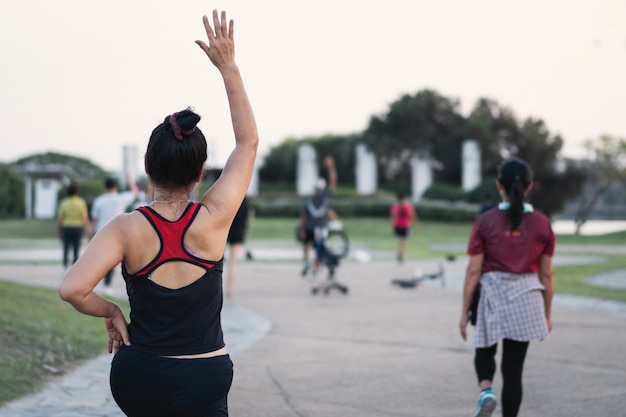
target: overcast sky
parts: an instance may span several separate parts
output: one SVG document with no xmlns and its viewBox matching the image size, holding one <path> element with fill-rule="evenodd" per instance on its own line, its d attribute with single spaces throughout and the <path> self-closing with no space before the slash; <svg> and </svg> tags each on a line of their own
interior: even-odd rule
<svg viewBox="0 0 626 417">
<path fill-rule="evenodd" d="M 581 142 L 606 133 L 626 138 L 626 0 L 527 0 L 523 2 L 488 0 L 386 0 L 262 0 L 180 0 L 91 1 L 79 0 L 3 0 L 0 9 L 0 162 L 10 162 L 29 154 L 52 151 L 84 157 L 112 171 L 121 169 L 122 145 L 136 145 L 143 156 L 150 132 L 168 114 L 192 105 L 203 117 L 200 125 L 213 151 L 210 164 L 222 165 L 234 142 L 222 79 L 193 40 L 205 37 L 200 17 L 215 8 L 226 10 L 235 21 L 236 55 L 258 120 L 262 154 L 287 137 L 359 132 L 366 128 L 370 115 L 386 113 L 391 102 L 427 87 L 460 101 L 465 116 L 479 97 L 489 97 L 512 109 L 519 120 L 530 116 L 544 119 L 551 132 L 563 135 L 567 156 L 582 156 Z"/>
</svg>

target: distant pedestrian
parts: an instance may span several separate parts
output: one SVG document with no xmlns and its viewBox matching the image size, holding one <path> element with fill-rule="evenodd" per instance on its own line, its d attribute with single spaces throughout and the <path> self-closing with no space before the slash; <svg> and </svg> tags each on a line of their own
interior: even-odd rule
<svg viewBox="0 0 626 417">
<path fill-rule="evenodd" d="M 486 191 L 483 196 L 483 201 L 480 208 L 480 212 L 481 214 L 490 209 L 496 206 L 491 193 L 492 192 Z"/>
<path fill-rule="evenodd" d="M 88 236 L 92 236 L 92 228 L 89 221 L 87 205 L 84 199 L 78 195 L 79 188 L 77 184 L 71 182 L 66 191 L 67 195 L 61 202 L 59 206 L 57 218 L 57 233 L 62 242 L 63 248 L 63 265 L 66 270 L 70 264 L 69 259 L 69 253 L 71 249 L 73 253 L 72 264 L 76 262 L 79 256 L 81 239 L 86 230 Z"/>
<path fill-rule="evenodd" d="M 242 202 L 234 218 L 229 231 L 227 239 L 227 243 L 229 244 L 229 252 L 226 287 L 226 296 L 230 298 L 233 294 L 233 290 L 236 273 L 236 269 L 237 259 L 242 248 L 244 248 L 246 233 L 249 221 L 253 212 L 253 211 L 246 196 Z"/>
<path fill-rule="evenodd" d="M 545 339 L 551 330 L 551 304 L 553 292 L 553 280 L 552 259 L 555 248 L 555 237 L 548 218 L 524 201 L 533 184 L 532 171 L 525 161 L 510 158 L 500 166 L 497 185 L 502 201 L 497 207 L 486 211 L 477 218 L 471 233 L 467 251 L 470 257 L 465 279 L 460 327 L 461 336 L 465 340 L 467 336 L 466 331 L 472 297 L 479 282 L 481 287 L 478 305 L 474 338 L 475 355 L 474 362 L 479 386 L 481 391 L 474 416 L 486 417 L 491 415 L 496 406 L 496 396 L 492 389 L 492 383 L 496 368 L 495 357 L 498 343 L 502 341 L 502 359 L 501 368 L 503 381 L 501 397 L 503 417 L 516 417 L 522 401 L 522 372 L 529 341 Z"/>
<path fill-rule="evenodd" d="M 126 212 L 129 207 L 137 197 L 139 191 L 137 185 L 133 182 L 129 182 L 130 190 L 125 192 L 118 192 L 117 180 L 108 177 L 105 181 L 105 187 L 106 191 L 95 199 L 92 204 L 91 213 L 92 222 L 94 234 L 98 233 L 109 222 L 118 215 Z M 105 274 L 104 278 L 105 292 L 111 293 L 111 284 L 113 274 L 115 267 Z"/>
<path fill-rule="evenodd" d="M 398 240 L 397 258 L 398 262 L 403 262 L 406 255 L 406 251 L 407 239 L 409 238 L 412 227 L 417 225 L 418 219 L 414 206 L 410 201 L 408 201 L 403 193 L 398 193 L 396 202 L 390 207 L 390 213 L 393 233 Z"/>
<path fill-rule="evenodd" d="M 328 182 L 322 177 L 318 178 L 315 184 L 314 194 L 306 197 L 302 206 L 300 214 L 300 223 L 298 229 L 298 238 L 302 242 L 303 256 L 303 267 L 301 275 L 306 276 L 310 268 L 309 255 L 309 249 L 312 247 L 315 252 L 315 256 L 312 271 L 314 275 L 319 269 L 323 252 L 321 236 L 328 224 L 328 221 L 336 219 L 336 213 L 331 209 L 330 204 L 331 196 L 335 189 L 337 182 L 337 173 L 334 160 L 331 156 L 327 156 L 324 161 L 328 176 Z"/>
</svg>

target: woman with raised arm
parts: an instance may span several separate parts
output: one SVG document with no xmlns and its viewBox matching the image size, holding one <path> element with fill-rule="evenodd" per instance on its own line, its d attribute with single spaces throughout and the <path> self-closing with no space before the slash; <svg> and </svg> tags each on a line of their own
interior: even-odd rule
<svg viewBox="0 0 626 417">
<path fill-rule="evenodd" d="M 495 357 L 498 343 L 502 344 L 501 372 L 503 377 L 501 400 L 503 417 L 516 417 L 522 401 L 522 373 L 529 342 L 546 338 L 551 330 L 551 306 L 553 291 L 553 279 L 552 260 L 555 248 L 555 237 L 548 218 L 535 210 L 525 199 L 533 184 L 532 170 L 525 161 L 518 159 L 508 159 L 500 166 L 497 185 L 502 201 L 497 207 L 486 211 L 477 218 L 470 236 L 467 252 L 470 257 L 465 278 L 460 326 L 460 332 L 463 339 L 467 337 L 468 312 L 474 291 L 480 281 L 481 286 L 474 337 L 475 356 L 474 362 L 480 393 L 474 417 L 490 417 L 496 407 L 496 395 L 491 388 L 496 369 Z"/>
<path fill-rule="evenodd" d="M 221 74 L 226 88 L 235 136 L 235 146 L 220 177 L 199 202 L 190 202 L 190 194 L 201 178 L 207 156 L 207 143 L 197 124 L 201 117 L 189 109 L 169 115 L 152 132 L 145 155 L 145 167 L 154 191 L 153 203 L 126 214 L 120 215 L 106 225 L 93 239 L 85 252 L 68 272 L 59 290 L 60 296 L 82 313 L 104 318 L 109 340 L 108 350 L 115 353 L 112 363 L 110 383 L 114 399 L 127 416 L 228 416 L 227 397 L 233 378 L 233 367 L 224 343 L 220 320 L 222 304 L 222 261 L 230 225 L 244 197 L 250 181 L 257 150 L 258 138 L 255 120 L 234 55 L 233 20 L 227 21 L 226 12 L 213 11 L 212 26 L 207 17 L 202 17 L 209 43 L 196 41 Z M 94 289 L 106 272 L 121 261 L 131 309 L 129 324 L 117 305 L 95 293 Z"/>
</svg>

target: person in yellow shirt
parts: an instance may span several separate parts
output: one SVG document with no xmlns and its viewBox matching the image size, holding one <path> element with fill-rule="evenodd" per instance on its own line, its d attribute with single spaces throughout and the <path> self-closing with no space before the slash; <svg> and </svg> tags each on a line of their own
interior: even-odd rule
<svg viewBox="0 0 626 417">
<path fill-rule="evenodd" d="M 88 215 L 87 205 L 84 199 L 78 196 L 78 185 L 73 183 L 68 186 L 67 193 L 67 197 L 62 200 L 59 206 L 57 221 L 57 233 L 62 242 L 63 248 L 63 265 L 67 270 L 69 262 L 69 252 L 71 247 L 73 251 L 73 258 L 72 265 L 78 258 L 80 247 L 80 242 L 84 232 L 86 230 L 88 236 L 92 236 L 92 230 Z"/>
</svg>

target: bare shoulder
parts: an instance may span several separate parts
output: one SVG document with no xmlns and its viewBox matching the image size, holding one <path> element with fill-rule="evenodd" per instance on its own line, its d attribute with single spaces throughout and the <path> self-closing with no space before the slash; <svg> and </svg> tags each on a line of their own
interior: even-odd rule
<svg viewBox="0 0 626 417">
<path fill-rule="evenodd" d="M 137 211 L 134 211 L 129 213 L 125 213 L 118 215 L 109 222 L 105 227 L 103 231 L 108 229 L 110 233 L 123 237 L 136 236 L 141 230 L 146 228 L 149 224 L 146 218 L 142 214 Z"/>
</svg>

